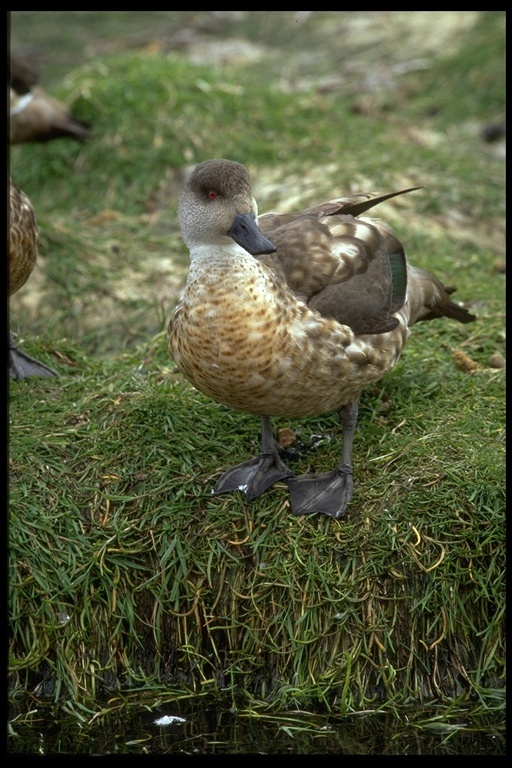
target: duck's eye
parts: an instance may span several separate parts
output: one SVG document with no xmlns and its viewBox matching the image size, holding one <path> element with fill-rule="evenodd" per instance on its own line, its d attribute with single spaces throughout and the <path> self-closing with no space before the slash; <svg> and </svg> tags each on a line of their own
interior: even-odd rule
<svg viewBox="0 0 512 768">
<path fill-rule="evenodd" d="M 210 200 L 214 200 L 217 199 L 218 195 L 218 193 L 212 190 L 211 190 L 209 191 L 208 192 L 208 197 Z"/>
</svg>

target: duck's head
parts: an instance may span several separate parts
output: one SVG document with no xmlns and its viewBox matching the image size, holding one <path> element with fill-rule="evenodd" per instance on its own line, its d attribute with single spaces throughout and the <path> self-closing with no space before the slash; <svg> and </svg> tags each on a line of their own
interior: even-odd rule
<svg viewBox="0 0 512 768">
<path fill-rule="evenodd" d="M 274 252 L 276 248 L 261 232 L 257 223 L 258 208 L 252 193 L 248 171 L 243 165 L 237 162 L 223 159 L 212 159 L 199 164 L 193 171 L 180 199 L 179 208 L 179 220 L 184 240 L 189 248 L 199 244 L 211 245 L 225 243 L 228 236 L 253 256 Z"/>
</svg>

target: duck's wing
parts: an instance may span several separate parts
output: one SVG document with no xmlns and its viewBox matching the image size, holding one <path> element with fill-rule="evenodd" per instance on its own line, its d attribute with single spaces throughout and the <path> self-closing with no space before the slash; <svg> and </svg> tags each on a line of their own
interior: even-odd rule
<svg viewBox="0 0 512 768">
<path fill-rule="evenodd" d="M 260 228 L 277 249 L 275 254 L 260 256 L 260 260 L 280 273 L 297 296 L 322 314 L 351 327 L 355 333 L 383 333 L 397 327 L 398 320 L 391 315 L 404 304 L 407 286 L 407 271 L 405 254 L 402 245 L 389 225 L 379 220 L 357 219 L 356 216 L 384 200 L 412 190 L 408 190 L 382 195 L 357 195 L 328 201 L 302 211 L 288 214 L 266 214 L 258 218 Z"/>
<path fill-rule="evenodd" d="M 357 193 L 353 195 L 332 199 L 299 211 L 282 214 L 280 213 L 270 213 L 264 214 L 260 217 L 259 222 L 263 219 L 273 222 L 276 227 L 282 224 L 295 219 L 310 215 L 319 218 L 323 216 L 330 216 L 338 214 L 349 214 L 353 216 L 358 216 L 388 199 L 421 189 L 421 187 L 414 187 L 398 191 L 384 194 L 364 193 Z"/>
</svg>

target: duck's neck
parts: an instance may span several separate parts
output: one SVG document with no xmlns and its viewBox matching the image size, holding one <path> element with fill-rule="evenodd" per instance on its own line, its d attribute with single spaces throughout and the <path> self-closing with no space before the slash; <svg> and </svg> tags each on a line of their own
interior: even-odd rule
<svg viewBox="0 0 512 768">
<path fill-rule="evenodd" d="M 234 243 L 232 245 L 215 248 L 200 246 L 190 250 L 191 264 L 183 297 L 183 303 L 190 307 L 199 305 L 209 308 L 210 318 L 214 316 L 224 317 L 228 314 L 241 313 L 247 318 L 251 313 L 260 316 L 263 307 L 265 316 L 270 317 L 283 310 L 285 305 L 296 303 L 292 294 L 276 280 L 271 269 Z"/>
<path fill-rule="evenodd" d="M 199 278 L 204 281 L 213 282 L 219 281 L 219 275 L 223 276 L 222 280 L 241 279 L 243 275 L 254 277 L 255 273 L 261 273 L 262 265 L 252 256 L 240 246 L 233 241 L 226 243 L 221 243 L 214 246 L 208 245 L 196 245 L 190 248 L 190 266 L 188 278 L 188 283 Z"/>
</svg>

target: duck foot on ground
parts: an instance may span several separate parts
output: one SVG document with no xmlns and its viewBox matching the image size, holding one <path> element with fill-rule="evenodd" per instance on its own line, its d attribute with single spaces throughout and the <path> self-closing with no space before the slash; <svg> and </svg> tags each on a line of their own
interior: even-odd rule
<svg viewBox="0 0 512 768">
<path fill-rule="evenodd" d="M 341 462 L 332 470 L 325 473 L 314 473 L 295 477 L 288 481 L 292 514 L 298 516 L 315 513 L 321 513 L 337 519 L 344 517 L 353 495 L 354 487 L 352 467 L 353 449 L 353 444 L 358 415 L 358 400 L 342 406 L 339 415 L 343 438 L 343 444 Z"/>
<path fill-rule="evenodd" d="M 273 437 L 270 419 L 262 415 L 261 420 L 262 434 L 260 456 L 234 466 L 226 471 L 217 482 L 212 490 L 212 494 L 216 495 L 238 490 L 244 492 L 249 501 L 255 499 L 280 480 L 287 480 L 295 475 L 280 458 L 278 446 Z"/>
<path fill-rule="evenodd" d="M 9 367 L 10 377 L 16 380 L 21 380 L 33 376 L 40 376 L 45 377 L 58 376 L 57 372 L 23 352 L 10 339 L 9 360 Z"/>
<path fill-rule="evenodd" d="M 221 477 L 212 490 L 212 494 L 216 495 L 237 490 L 244 492 L 249 501 L 255 499 L 280 480 L 287 480 L 295 474 L 274 454 L 261 454 L 257 457 L 239 464 L 227 470 Z"/>
<path fill-rule="evenodd" d="M 290 495 L 291 509 L 292 513 L 298 516 L 316 513 L 324 514 L 337 519 L 343 518 L 353 495 L 354 485 L 352 475 L 352 467 L 343 463 L 329 472 L 303 475 L 292 478 L 287 481 Z"/>
</svg>

